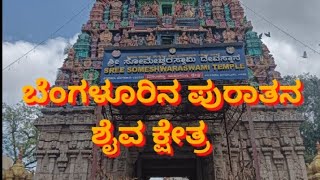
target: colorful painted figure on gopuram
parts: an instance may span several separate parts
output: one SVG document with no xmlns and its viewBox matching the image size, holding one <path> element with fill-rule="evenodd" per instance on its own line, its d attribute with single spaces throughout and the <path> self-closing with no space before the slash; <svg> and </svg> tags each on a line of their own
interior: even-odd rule
<svg viewBox="0 0 320 180">
<path fill-rule="evenodd" d="M 303 155 L 305 150 L 299 129 L 303 116 L 297 110 L 296 106 L 302 103 L 303 82 L 297 80 L 294 93 L 288 91 L 289 85 L 283 84 L 281 74 L 276 69 L 277 61 L 260 38 L 245 14 L 240 0 L 95 0 L 88 21 L 83 24 L 77 40 L 69 50 L 52 87 L 44 81 L 37 81 L 37 86 L 42 87 L 39 91 L 46 92 L 51 87 L 52 92 L 44 96 L 36 96 L 31 88 L 24 89 L 30 104 L 46 105 L 42 110 L 43 116 L 37 119 L 35 125 L 40 130 L 36 149 L 37 166 L 34 179 L 67 179 L 126 180 L 133 179 L 146 180 L 152 177 L 186 177 L 190 180 L 218 180 L 307 179 L 307 173 Z M 285 94 L 277 97 L 277 92 Z M 103 86 L 108 81 L 110 86 Z"/>
</svg>

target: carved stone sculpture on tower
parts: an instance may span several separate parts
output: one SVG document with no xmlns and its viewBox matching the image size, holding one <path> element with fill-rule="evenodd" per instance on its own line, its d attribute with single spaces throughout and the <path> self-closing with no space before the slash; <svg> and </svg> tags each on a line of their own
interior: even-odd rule
<svg viewBox="0 0 320 180">
<path fill-rule="evenodd" d="M 139 36 L 135 35 L 131 37 L 131 45 L 134 46 L 138 46 L 138 37 Z"/>
<path fill-rule="evenodd" d="M 122 2 L 119 0 L 113 0 L 111 3 L 111 12 L 110 10 L 111 19 L 115 21 L 120 21 L 121 14 L 122 10 L 121 7 L 122 9 Z"/>
<path fill-rule="evenodd" d="M 206 35 L 206 37 L 204 41 L 206 43 L 214 43 L 215 41 L 214 37 L 212 33 L 211 29 L 209 29 Z"/>
<path fill-rule="evenodd" d="M 114 35 L 114 46 L 119 46 L 119 41 L 120 43 L 121 39 L 120 33 L 117 33 L 115 37 Z"/>
<path fill-rule="evenodd" d="M 154 1 L 151 7 L 152 11 L 152 15 L 154 16 L 158 16 L 159 8 L 159 6 L 157 2 L 155 1 Z"/>
<path fill-rule="evenodd" d="M 206 2 L 204 5 L 205 15 L 209 18 L 211 18 L 212 13 L 211 6 L 209 2 Z"/>
<path fill-rule="evenodd" d="M 74 61 L 75 57 L 75 51 L 73 47 L 71 47 L 68 52 L 68 60 L 70 61 Z"/>
<path fill-rule="evenodd" d="M 232 1 L 229 5 L 231 11 L 231 15 L 233 19 L 239 22 L 241 21 L 242 18 L 243 20 L 244 15 L 244 11 L 242 7 L 241 6 L 239 1 Z"/>
<path fill-rule="evenodd" d="M 107 29 L 105 31 L 101 33 L 99 38 L 100 40 L 98 47 L 98 58 L 102 58 L 104 53 L 104 48 L 108 46 L 112 46 L 112 38 L 113 36 L 111 32 Z"/>
<path fill-rule="evenodd" d="M 90 51 L 90 47 L 91 39 L 90 35 L 84 32 L 78 36 L 77 42 L 74 45 L 74 49 L 76 53 L 76 59 L 83 59 L 89 57 Z"/>
<path fill-rule="evenodd" d="M 193 10 L 191 5 L 190 4 L 189 2 L 185 7 L 185 17 L 192 18 L 190 17 L 194 17 L 194 13 L 195 14 Z"/>
<path fill-rule="evenodd" d="M 132 46 L 131 39 L 129 39 L 129 34 L 126 32 L 124 32 L 121 39 L 120 44 L 121 47 L 130 46 Z"/>
<path fill-rule="evenodd" d="M 198 17 L 201 19 L 205 17 L 205 13 L 204 12 L 203 7 L 199 7 L 198 13 Z"/>
<path fill-rule="evenodd" d="M 179 38 L 179 44 L 189 44 L 190 40 L 188 36 L 187 37 L 186 32 L 183 32 L 181 36 Z"/>
<path fill-rule="evenodd" d="M 156 37 L 152 34 L 154 33 L 149 33 L 151 34 L 147 35 L 146 42 L 147 40 L 147 45 L 150 46 L 152 46 L 156 44 Z"/>
<path fill-rule="evenodd" d="M 279 80 L 283 79 L 281 77 L 281 73 L 277 71 L 273 70 L 272 69 L 269 73 L 270 78 L 273 80 L 274 79 Z"/>
<path fill-rule="evenodd" d="M 237 28 L 235 34 L 236 32 L 237 39 L 239 42 L 243 42 L 244 40 L 244 28 L 239 28 L 241 27 Z"/>
<path fill-rule="evenodd" d="M 191 39 L 191 43 L 194 44 L 200 44 L 200 38 L 196 35 L 198 34 L 194 34 Z"/>
<path fill-rule="evenodd" d="M 213 16 L 215 20 L 224 20 L 224 15 L 223 2 L 222 4 L 221 0 L 213 0 L 212 3 L 212 10 Z"/>
<path fill-rule="evenodd" d="M 224 43 L 229 43 L 236 42 L 236 35 L 234 31 L 233 31 L 229 28 L 227 28 L 223 33 Z"/>
<path fill-rule="evenodd" d="M 221 43 L 222 39 L 222 37 L 217 31 L 214 35 L 215 42 L 220 43 Z"/>
<path fill-rule="evenodd" d="M 261 84 L 264 83 L 265 80 L 267 76 L 267 72 L 268 66 L 262 63 L 264 62 L 261 61 L 260 60 L 254 68 L 254 76 L 259 80 L 257 81 Z"/>
<path fill-rule="evenodd" d="M 149 4 L 145 3 L 142 8 L 141 10 L 143 14 L 143 16 L 148 16 L 150 14 L 151 10 L 151 8 Z"/>
<path fill-rule="evenodd" d="M 104 4 L 101 2 L 97 1 L 94 5 L 90 13 L 90 20 L 93 21 L 99 21 L 103 20 L 103 14 Z"/>
<path fill-rule="evenodd" d="M 212 7 L 219 7 L 223 6 L 223 2 L 222 4 L 221 0 L 212 0 Z"/>
<path fill-rule="evenodd" d="M 175 5 L 175 15 L 179 17 L 180 15 L 181 17 L 183 6 L 180 2 L 179 0 L 178 0 L 176 4 Z"/>
</svg>

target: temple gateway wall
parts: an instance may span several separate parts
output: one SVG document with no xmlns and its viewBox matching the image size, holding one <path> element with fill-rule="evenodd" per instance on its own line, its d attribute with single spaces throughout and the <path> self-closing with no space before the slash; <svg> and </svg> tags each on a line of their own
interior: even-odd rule
<svg viewBox="0 0 320 180">
<path fill-rule="evenodd" d="M 185 173 L 189 179 L 207 180 L 258 179 L 278 180 L 298 180 L 307 179 L 306 169 L 303 156 L 305 148 L 299 131 L 299 127 L 303 119 L 293 106 L 277 106 L 272 108 L 261 105 L 249 108 L 228 107 L 220 112 L 199 112 L 195 109 L 179 110 L 166 106 L 152 111 L 150 115 L 144 108 L 133 106 L 131 110 L 110 106 L 98 107 L 92 100 L 88 106 L 83 106 L 79 100 L 76 106 L 69 106 L 61 107 L 50 104 L 42 110 L 43 114 L 35 123 L 36 127 L 40 130 L 40 134 L 35 155 L 37 157 L 36 180 L 72 180 L 101 179 L 127 180 L 135 178 L 146 179 L 158 173 L 164 176 Z M 55 85 L 65 87 L 69 85 L 81 85 L 81 79 L 87 80 L 90 85 L 100 85 L 103 77 L 120 77 L 122 69 L 105 69 L 119 66 L 124 62 L 115 60 L 124 52 L 128 50 L 142 49 L 147 53 L 148 49 L 167 48 L 173 53 L 180 48 L 188 47 L 196 51 L 204 47 L 214 50 L 224 48 L 221 53 L 234 54 L 234 47 L 241 47 L 239 52 L 243 66 L 236 66 L 245 71 L 243 78 L 217 79 L 220 83 L 231 84 L 270 85 L 274 79 L 281 81 L 281 74 L 275 70 L 276 66 L 275 60 L 261 40 L 244 14 L 244 10 L 238 0 L 183 0 L 179 1 L 167 0 L 162 1 L 140 0 L 97 0 L 93 5 L 88 22 L 83 25 L 77 41 L 69 51 L 68 55 L 58 72 Z M 197 158 L 191 155 L 188 147 L 179 148 L 175 149 L 175 156 L 170 159 L 156 156 L 149 151 L 153 147 L 149 142 L 144 148 L 121 148 L 121 154 L 118 158 L 112 159 L 106 158 L 98 147 L 94 146 L 91 140 L 92 134 L 91 128 L 104 118 L 112 120 L 116 126 L 132 124 L 128 119 L 127 110 L 138 113 L 129 117 L 136 121 L 141 118 L 147 126 L 147 134 L 151 135 L 151 127 L 157 122 L 151 120 L 159 120 L 165 118 L 169 120 L 177 119 L 171 123 L 185 127 L 198 124 L 198 120 L 204 119 L 208 126 L 208 136 L 214 147 L 213 153 L 204 158 Z M 179 74 L 187 74 L 195 71 L 181 68 L 184 72 Z M 171 162 L 164 166 L 160 164 L 167 161 Z M 179 166 L 190 170 L 179 170 Z M 107 57 L 116 58 L 111 62 Z M 168 65 L 158 65 L 166 67 L 169 72 Z M 150 165 L 150 158 L 155 163 Z M 152 71 L 158 71 L 156 66 Z M 209 65 L 208 68 L 218 67 Z M 237 67 L 228 65 L 223 67 Z"/>
<path fill-rule="evenodd" d="M 97 179 L 102 179 L 106 175 L 115 179 L 130 179 L 138 176 L 134 169 L 138 156 L 139 152 L 143 152 L 144 148 L 140 149 L 122 149 L 121 157 L 114 159 L 109 159 L 104 156 L 99 149 L 95 149 L 91 141 L 91 127 L 95 125 L 96 115 L 94 106 L 81 109 L 65 110 L 46 109 L 47 113 L 53 113 L 37 120 L 36 125 L 41 131 L 36 154 L 38 160 L 37 164 L 36 179 L 91 179 L 94 166 L 95 166 Z M 299 127 L 303 119 L 293 108 L 279 109 L 275 111 L 264 107 L 252 108 L 252 118 L 254 122 L 254 129 L 255 139 L 257 146 L 261 177 L 264 179 L 307 179 L 303 154 L 304 150 L 303 142 L 299 131 Z M 233 130 L 228 137 L 230 144 L 228 149 L 224 123 L 216 122 L 207 122 L 209 129 L 208 134 L 214 145 L 215 149 L 211 157 L 206 160 L 208 176 L 203 179 L 254 179 L 253 157 L 252 148 L 249 136 L 248 114 L 244 113 L 238 123 L 236 119 L 229 121 L 226 127 L 228 131 L 237 122 L 237 127 Z M 187 122 L 183 123 L 179 122 L 179 126 L 187 126 L 196 125 L 198 122 Z M 157 122 L 150 123 L 146 122 L 148 127 L 147 134 L 151 132 L 151 126 Z M 95 165 L 93 163 L 93 152 L 97 153 Z"/>
</svg>

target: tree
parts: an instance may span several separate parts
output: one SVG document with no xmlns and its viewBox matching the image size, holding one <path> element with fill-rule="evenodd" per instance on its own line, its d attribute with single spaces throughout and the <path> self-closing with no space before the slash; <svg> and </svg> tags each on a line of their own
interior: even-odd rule
<svg viewBox="0 0 320 180">
<path fill-rule="evenodd" d="M 316 76 L 308 74 L 305 74 L 297 76 L 284 76 L 284 82 L 292 84 L 295 79 L 299 79 L 303 82 L 304 86 L 303 94 L 304 98 L 304 104 L 298 108 L 298 111 L 301 112 L 306 120 L 302 124 L 300 128 L 301 134 L 304 140 L 304 144 L 306 148 L 305 158 L 308 163 L 312 161 L 312 159 L 316 154 L 316 149 L 315 147 L 316 141 L 320 139 L 320 79 Z"/>
<path fill-rule="evenodd" d="M 26 168 L 34 168 L 36 160 L 33 154 L 35 152 L 38 134 L 37 130 L 33 124 L 35 119 L 41 114 L 39 107 L 31 107 L 26 105 L 22 102 L 15 105 L 9 105 L 5 103 L 2 104 L 2 111 L 3 137 L 2 142 L 3 146 L 2 148 L 3 152 L 13 159 L 15 162 L 18 158 L 19 152 L 22 148 L 23 152 L 23 161 L 25 164 Z"/>
</svg>

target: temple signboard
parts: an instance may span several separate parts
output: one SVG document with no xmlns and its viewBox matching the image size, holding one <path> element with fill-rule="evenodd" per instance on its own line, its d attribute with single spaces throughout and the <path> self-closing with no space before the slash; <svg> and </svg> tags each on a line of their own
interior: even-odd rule
<svg viewBox="0 0 320 180">
<path fill-rule="evenodd" d="M 210 47 L 188 48 L 167 48 L 155 49 L 149 48 L 148 50 L 144 49 L 132 50 L 128 49 L 122 50 L 106 50 L 103 61 L 103 65 L 101 75 L 101 83 L 104 83 L 105 79 L 108 79 L 114 83 L 136 82 L 142 79 L 148 79 L 158 81 L 163 81 L 173 79 L 196 79 L 229 80 L 242 80 L 248 78 L 247 70 L 243 46 L 226 46 L 222 47 Z"/>
</svg>

